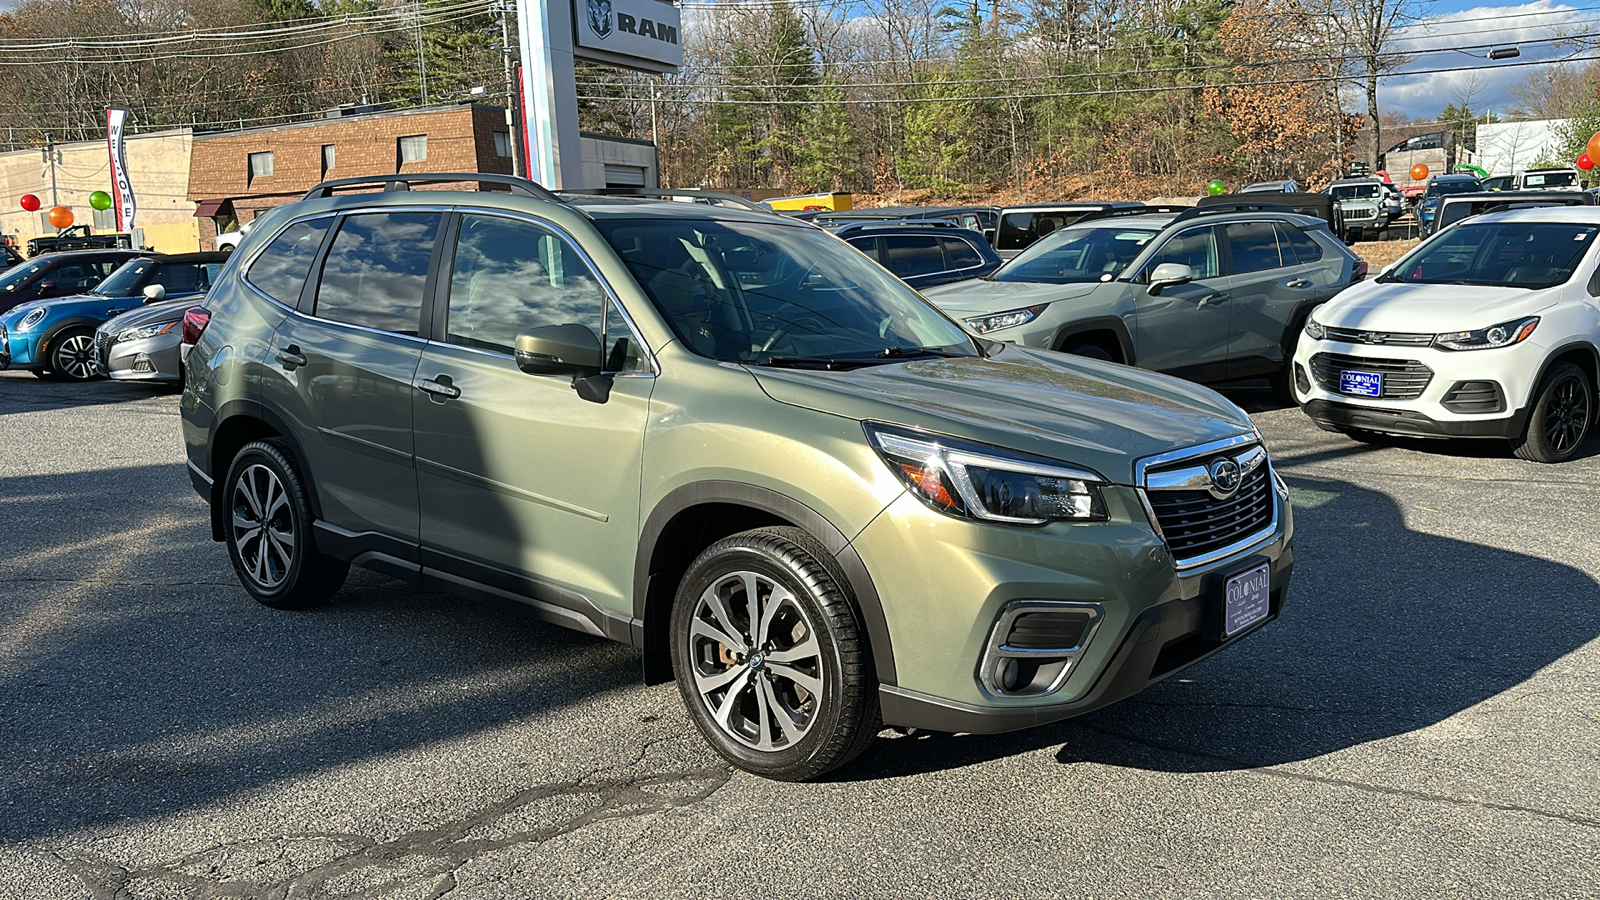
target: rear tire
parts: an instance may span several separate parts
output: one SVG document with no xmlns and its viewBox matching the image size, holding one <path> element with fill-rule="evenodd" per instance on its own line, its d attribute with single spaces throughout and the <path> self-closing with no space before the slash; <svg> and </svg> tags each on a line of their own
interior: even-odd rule
<svg viewBox="0 0 1600 900">
<path fill-rule="evenodd" d="M 1533 408 L 1523 435 L 1512 447 L 1516 457 L 1540 463 L 1557 463 L 1571 458 L 1582 445 L 1593 423 L 1595 402 L 1594 388 L 1585 372 L 1572 362 L 1561 362 L 1551 367 L 1540 382 Z"/>
<path fill-rule="evenodd" d="M 882 724 L 869 648 L 845 579 L 828 552 L 811 535 L 798 528 L 780 527 L 746 531 L 718 541 L 699 555 L 678 586 L 671 618 L 671 653 L 674 673 L 689 714 L 709 744 L 730 763 L 754 774 L 785 781 L 808 781 L 848 763 L 873 741 Z"/>
<path fill-rule="evenodd" d="M 230 464 L 222 492 L 228 553 L 243 587 L 261 604 L 278 609 L 298 609 L 319 605 L 339 589 L 348 574 L 349 564 L 318 551 L 312 533 L 313 517 L 307 485 L 282 441 L 266 440 L 246 444 Z"/>
</svg>

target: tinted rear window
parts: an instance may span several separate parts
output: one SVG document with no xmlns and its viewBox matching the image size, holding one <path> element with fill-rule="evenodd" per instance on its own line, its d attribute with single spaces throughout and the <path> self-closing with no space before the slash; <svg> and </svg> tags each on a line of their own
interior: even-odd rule
<svg viewBox="0 0 1600 900">
<path fill-rule="evenodd" d="M 268 296 L 287 306 L 296 306 L 316 254 L 331 223 L 331 217 L 295 223 L 284 230 L 255 260 L 246 276 L 247 281 Z"/>
</svg>

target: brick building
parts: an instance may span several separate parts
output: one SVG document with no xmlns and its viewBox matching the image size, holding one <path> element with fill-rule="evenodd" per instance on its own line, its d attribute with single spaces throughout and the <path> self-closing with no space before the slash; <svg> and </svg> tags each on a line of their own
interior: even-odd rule
<svg viewBox="0 0 1600 900">
<path fill-rule="evenodd" d="M 216 235 L 252 221 L 267 209 L 294 201 L 319 182 L 336 178 L 422 172 L 478 172 L 510 174 L 512 170 L 510 135 L 503 107 L 472 104 L 388 112 L 331 109 L 325 119 L 241 131 L 194 135 L 189 170 L 188 199 L 194 202 L 201 247 L 213 248 Z M 653 143 L 587 134 L 583 136 L 584 169 L 591 186 L 655 186 L 659 183 Z"/>
</svg>

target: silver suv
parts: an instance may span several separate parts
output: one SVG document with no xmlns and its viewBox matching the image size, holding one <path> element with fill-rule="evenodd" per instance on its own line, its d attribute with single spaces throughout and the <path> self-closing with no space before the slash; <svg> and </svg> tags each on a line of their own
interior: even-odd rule
<svg viewBox="0 0 1600 900">
<path fill-rule="evenodd" d="M 1366 274 L 1367 267 L 1335 237 L 1324 221 L 1270 205 L 1236 204 L 1191 209 L 1177 215 L 1111 211 L 1081 221 L 1041 240 L 988 278 L 928 289 L 927 298 L 982 337 L 1125 363 L 1205 382 L 1269 376 L 1281 397 L 1291 399 L 1286 368 L 1301 326 L 1312 309 Z"/>
</svg>

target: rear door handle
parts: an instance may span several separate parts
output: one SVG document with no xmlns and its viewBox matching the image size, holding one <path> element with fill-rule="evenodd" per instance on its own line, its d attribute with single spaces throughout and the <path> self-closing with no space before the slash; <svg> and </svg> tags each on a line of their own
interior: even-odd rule
<svg viewBox="0 0 1600 900">
<path fill-rule="evenodd" d="M 297 345 L 291 345 L 276 352 L 276 359 L 287 368 L 296 368 L 305 366 L 308 362 L 306 356 L 301 353 Z"/>
<path fill-rule="evenodd" d="M 460 389 L 451 384 L 449 377 L 441 375 L 432 380 L 418 380 L 413 384 L 419 389 L 434 396 L 446 399 L 454 399 L 459 397 L 461 393 Z"/>
<path fill-rule="evenodd" d="M 1305 279 L 1296 279 L 1291 281 L 1287 282 L 1287 287 L 1298 289 L 1313 287 L 1313 282 Z"/>
</svg>

